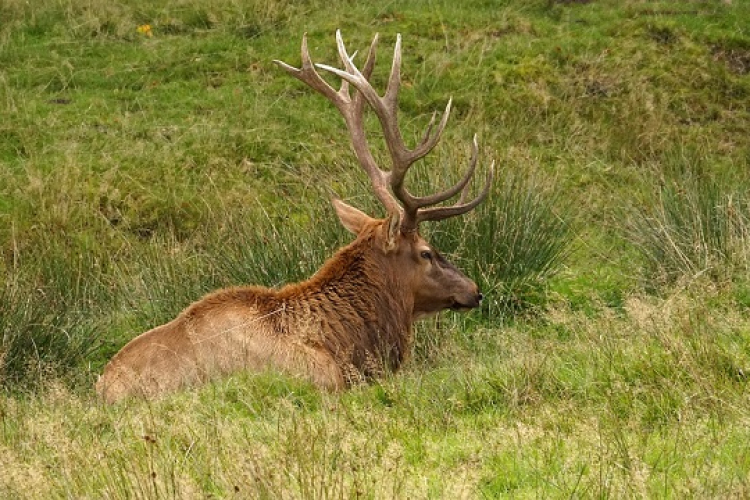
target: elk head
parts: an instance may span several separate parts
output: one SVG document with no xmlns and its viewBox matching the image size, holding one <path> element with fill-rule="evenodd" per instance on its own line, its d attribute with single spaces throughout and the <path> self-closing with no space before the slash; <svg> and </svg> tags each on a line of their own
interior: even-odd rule
<svg viewBox="0 0 750 500">
<path fill-rule="evenodd" d="M 383 254 L 388 258 L 388 266 L 411 289 L 413 302 L 413 319 L 419 319 L 446 309 L 465 311 L 479 306 L 482 296 L 476 284 L 453 265 L 419 235 L 419 223 L 426 221 L 436 221 L 463 214 L 473 209 L 485 199 L 492 183 L 494 163 L 489 168 L 484 188 L 474 199 L 467 200 L 470 182 L 474 173 L 478 156 L 478 145 L 475 135 L 468 169 L 459 182 L 444 191 L 421 197 L 411 194 L 404 185 L 406 173 L 415 162 L 425 156 L 436 146 L 447 123 L 451 108 L 450 99 L 436 127 L 436 113 L 432 117 L 420 143 L 411 149 L 406 146 L 398 126 L 397 112 L 401 61 L 401 36 L 397 36 L 391 70 L 385 94 L 381 97 L 369 82 L 374 68 L 378 35 L 373 39 L 362 71 L 353 63 L 354 55 L 348 55 L 339 30 L 336 34 L 339 55 L 344 69 L 312 63 L 305 34 L 302 43 L 302 65 L 299 69 L 280 61 L 274 61 L 290 74 L 314 89 L 334 104 L 344 118 L 355 154 L 361 167 L 368 176 L 375 194 L 388 213 L 386 219 L 375 219 L 339 200 L 332 201 L 343 225 L 360 238 L 374 237 Z M 364 112 L 367 106 L 375 113 L 380 123 L 391 160 L 391 170 L 383 170 L 377 164 L 368 144 L 364 124 Z M 319 74 L 316 68 L 340 77 L 343 83 L 337 92 Z M 449 206 L 436 206 L 458 195 L 458 202 Z M 355 88 L 350 94 L 350 85 Z"/>
</svg>

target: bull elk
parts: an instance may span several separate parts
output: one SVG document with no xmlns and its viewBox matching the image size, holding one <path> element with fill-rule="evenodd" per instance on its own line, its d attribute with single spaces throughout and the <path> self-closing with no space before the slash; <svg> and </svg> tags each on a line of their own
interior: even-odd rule
<svg viewBox="0 0 750 500">
<path fill-rule="evenodd" d="M 467 171 L 457 184 L 439 193 L 418 197 L 407 191 L 404 182 L 409 167 L 429 153 L 438 142 L 449 117 L 451 100 L 436 126 L 434 114 L 420 143 L 411 150 L 406 146 L 398 127 L 397 104 L 400 84 L 401 40 L 398 35 L 387 88 L 382 98 L 370 84 L 378 37 L 374 37 L 361 72 L 355 65 L 337 31 L 336 38 L 343 69 L 312 63 L 305 35 L 301 46 L 302 68 L 275 61 L 282 69 L 314 89 L 334 104 L 344 118 L 358 163 L 370 179 L 373 191 L 388 213 L 386 219 L 375 219 L 335 198 L 332 203 L 343 226 L 357 236 L 354 241 L 336 252 L 309 280 L 275 289 L 252 286 L 223 289 L 210 294 L 186 308 L 177 318 L 142 334 L 125 345 L 107 365 L 95 388 L 100 396 L 109 403 L 134 395 L 149 398 L 240 370 L 278 370 L 308 379 L 321 388 L 339 390 L 385 372 L 397 370 L 408 356 L 413 338 L 412 322 L 444 310 L 465 311 L 478 307 L 483 296 L 477 286 L 418 234 L 419 223 L 466 214 L 486 198 L 492 181 L 494 163 L 489 169 L 484 189 L 473 199 L 466 200 L 477 162 L 478 148 L 475 136 Z M 375 113 L 382 129 L 392 165 L 389 171 L 378 166 L 366 139 L 363 115 L 367 106 Z M 318 69 L 341 78 L 341 88 L 337 91 L 319 75 Z M 458 202 L 449 206 L 435 206 L 459 195 Z"/>
</svg>

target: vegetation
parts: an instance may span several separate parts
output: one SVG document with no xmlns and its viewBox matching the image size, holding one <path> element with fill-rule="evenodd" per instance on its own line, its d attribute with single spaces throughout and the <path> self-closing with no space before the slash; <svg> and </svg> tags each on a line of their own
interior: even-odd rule
<svg viewBox="0 0 750 500">
<path fill-rule="evenodd" d="M 737 188 L 728 184 L 723 184 L 710 176 L 701 176 L 674 180 L 660 187 L 649 204 L 632 217 L 632 234 L 636 247 L 650 267 L 650 276 L 661 276 L 668 280 L 696 277 L 707 272 L 713 280 L 721 282 L 733 279 L 733 274 L 738 274 L 740 279 L 748 271 L 748 235 L 750 220 L 750 206 L 745 185 Z"/>
<path fill-rule="evenodd" d="M 748 259 L 750 212 L 750 4 L 738 1 L 472 1 L 413 0 L 391 3 L 229 0 L 143 1 L 4 0 L 0 6 L 0 272 L 0 498 L 225 498 L 747 497 L 750 493 L 750 340 Z M 330 104 L 278 70 L 273 58 L 297 64 L 303 31 L 317 60 L 335 63 L 334 32 L 340 27 L 349 47 L 366 47 L 375 31 L 382 34 L 377 84 L 382 84 L 396 32 L 404 36 L 402 123 L 406 137 L 416 140 L 432 114 L 453 95 L 454 112 L 441 146 L 407 181 L 422 193 L 455 180 L 468 160 L 470 140 L 476 131 L 483 149 L 480 169 L 497 160 L 498 178 L 487 204 L 462 219 L 423 228 L 431 241 L 479 282 L 488 297 L 481 311 L 420 323 L 412 361 L 398 374 L 342 394 L 326 394 L 281 374 L 242 374 L 155 402 L 130 401 L 109 408 L 97 401 L 92 387 L 105 362 L 134 335 L 171 318 L 189 303 L 217 287 L 247 283 L 273 286 L 307 277 L 349 236 L 336 222 L 327 198 L 337 195 L 376 215 L 379 211 L 349 149 L 342 121 Z"/>
</svg>

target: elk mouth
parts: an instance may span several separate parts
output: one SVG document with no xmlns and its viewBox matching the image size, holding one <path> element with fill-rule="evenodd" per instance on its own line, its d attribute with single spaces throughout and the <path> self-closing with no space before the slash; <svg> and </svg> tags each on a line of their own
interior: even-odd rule
<svg viewBox="0 0 750 500">
<path fill-rule="evenodd" d="M 471 296 L 464 302 L 457 299 L 453 299 L 453 303 L 448 307 L 451 311 L 462 312 L 466 312 L 478 307 L 484 297 L 481 292 L 480 292 L 475 295 Z M 465 299 L 468 297 L 464 297 Z"/>
<path fill-rule="evenodd" d="M 478 294 L 477 296 L 472 298 L 472 300 L 468 303 L 461 302 L 454 299 L 453 303 L 449 307 L 450 310 L 457 312 L 467 312 L 479 306 L 482 299 L 482 295 Z"/>
</svg>

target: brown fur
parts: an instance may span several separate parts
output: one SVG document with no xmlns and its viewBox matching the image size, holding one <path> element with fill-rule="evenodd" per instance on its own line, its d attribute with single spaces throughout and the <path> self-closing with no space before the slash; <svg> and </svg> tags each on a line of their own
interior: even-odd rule
<svg viewBox="0 0 750 500">
<path fill-rule="evenodd" d="M 334 202 L 344 226 L 359 235 L 354 242 L 341 249 L 309 280 L 275 290 L 258 287 L 237 287 L 214 292 L 191 305 L 172 321 L 136 337 L 112 358 L 96 385 L 97 392 L 109 403 L 134 395 L 150 398 L 239 370 L 275 369 L 306 378 L 322 388 L 338 390 L 364 379 L 397 370 L 407 357 L 412 341 L 412 321 L 450 307 L 462 310 L 477 306 L 481 297 L 475 284 L 433 250 L 417 233 L 401 234 L 389 220 L 375 220 L 341 202 Z M 423 257 L 426 249 L 435 254 L 429 261 Z"/>
</svg>

